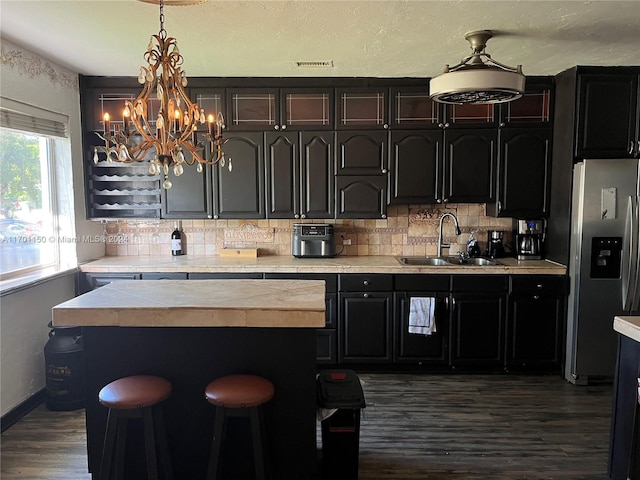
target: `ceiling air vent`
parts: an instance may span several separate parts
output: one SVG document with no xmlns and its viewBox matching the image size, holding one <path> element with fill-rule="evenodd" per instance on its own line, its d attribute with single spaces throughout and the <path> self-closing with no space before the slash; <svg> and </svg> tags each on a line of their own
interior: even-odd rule
<svg viewBox="0 0 640 480">
<path fill-rule="evenodd" d="M 309 68 L 313 69 L 318 68 L 334 68 L 334 61 L 294 61 L 296 68 Z"/>
</svg>

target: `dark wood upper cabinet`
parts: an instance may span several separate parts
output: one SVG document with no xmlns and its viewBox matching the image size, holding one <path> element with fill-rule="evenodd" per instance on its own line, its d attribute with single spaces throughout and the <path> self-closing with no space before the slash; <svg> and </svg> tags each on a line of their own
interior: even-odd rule
<svg viewBox="0 0 640 480">
<path fill-rule="evenodd" d="M 428 92 L 427 81 L 424 87 L 396 87 L 390 89 L 391 102 L 390 119 L 390 127 L 393 129 L 431 129 L 440 128 L 443 106 L 431 100 Z"/>
<path fill-rule="evenodd" d="M 549 213 L 550 179 L 551 169 L 551 128 L 543 129 L 508 128 L 500 130 L 499 141 L 499 163 L 497 185 L 497 202 L 487 204 L 487 214 L 498 216 L 520 218 L 534 218 L 547 217 Z"/>
<path fill-rule="evenodd" d="M 264 171 L 263 136 L 262 132 L 250 132 L 246 133 L 230 133 L 226 135 L 227 141 L 224 147 L 226 161 L 224 166 L 219 163 L 214 166 L 214 218 L 226 219 L 249 218 L 265 218 Z M 229 171 L 229 162 L 233 164 L 233 170 Z"/>
<path fill-rule="evenodd" d="M 553 106 L 553 89 L 549 82 L 540 83 L 530 82 L 527 78 L 526 93 L 520 98 L 513 101 L 504 103 L 500 105 L 500 127 L 525 127 L 529 128 L 537 126 L 547 127 L 551 125 Z"/>
<path fill-rule="evenodd" d="M 270 132 L 265 135 L 265 148 L 267 176 L 267 217 L 272 218 L 298 218 L 300 209 L 299 153 L 298 132 Z"/>
<path fill-rule="evenodd" d="M 386 218 L 387 196 L 386 176 L 336 176 L 336 218 Z"/>
<path fill-rule="evenodd" d="M 312 128 L 316 130 L 329 129 L 333 128 L 333 88 L 329 87 L 321 88 L 231 88 L 227 89 L 227 111 L 229 117 L 226 122 L 228 131 L 240 130 L 244 131 L 255 130 L 263 131 L 292 129 L 297 130 Z"/>
<path fill-rule="evenodd" d="M 462 203 L 487 203 L 495 200 L 495 192 L 497 157 L 497 143 L 498 131 L 493 129 L 477 130 L 445 130 L 444 143 L 443 192 L 441 197 L 443 202 Z"/>
<path fill-rule="evenodd" d="M 444 122 L 440 127 L 447 128 L 468 128 L 473 127 L 478 128 L 497 127 L 499 118 L 496 104 L 464 104 L 460 105 L 448 105 L 444 106 Z"/>
<path fill-rule="evenodd" d="M 337 104 L 337 121 L 336 128 L 340 130 L 349 129 L 389 129 L 388 112 L 388 88 L 384 87 L 377 88 L 373 87 L 336 88 Z"/>
<path fill-rule="evenodd" d="M 575 153 L 576 159 L 589 158 L 640 158 L 640 133 L 639 129 L 640 105 L 638 101 L 639 76 L 636 71 L 628 74 L 578 74 L 578 91 L 576 149 Z"/>
<path fill-rule="evenodd" d="M 338 131 L 336 135 L 337 147 L 336 160 L 337 166 L 336 175 L 382 175 L 387 173 L 388 165 L 388 131 Z"/>
<path fill-rule="evenodd" d="M 335 214 L 334 209 L 334 144 L 333 132 L 308 132 L 301 132 L 301 152 L 300 171 L 301 205 L 300 217 L 320 219 L 327 218 L 333 218 Z"/>
<path fill-rule="evenodd" d="M 439 164 L 441 160 L 442 144 L 442 132 L 438 130 L 432 131 L 419 131 L 413 130 L 407 131 L 393 130 L 390 137 L 391 141 L 389 176 L 389 203 L 394 204 L 421 203 L 432 203 L 438 201 L 441 182 L 438 178 Z"/>
</svg>

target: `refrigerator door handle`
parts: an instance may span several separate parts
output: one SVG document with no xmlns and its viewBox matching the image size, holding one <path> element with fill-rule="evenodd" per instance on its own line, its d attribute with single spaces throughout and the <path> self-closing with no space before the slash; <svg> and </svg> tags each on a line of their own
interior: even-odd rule
<svg viewBox="0 0 640 480">
<path fill-rule="evenodd" d="M 623 241 L 622 270 L 621 278 L 622 284 L 622 306 L 624 311 L 629 313 L 633 308 L 633 304 L 637 302 L 636 296 L 638 274 L 637 270 L 638 254 L 638 216 L 637 199 L 629 195 L 625 225 L 625 229 Z"/>
<path fill-rule="evenodd" d="M 632 234 L 635 239 L 635 243 L 632 247 L 631 251 L 632 255 L 634 275 L 633 275 L 631 295 L 632 297 L 632 302 L 630 310 L 634 312 L 638 311 L 640 304 L 640 229 L 640 203 L 638 197 L 633 198 L 634 210 L 632 217 L 634 221 L 634 225 L 632 227 Z"/>
</svg>

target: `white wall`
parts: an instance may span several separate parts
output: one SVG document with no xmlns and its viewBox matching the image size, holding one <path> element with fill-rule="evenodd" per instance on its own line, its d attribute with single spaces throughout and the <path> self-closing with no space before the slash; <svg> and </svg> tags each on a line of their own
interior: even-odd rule
<svg viewBox="0 0 640 480">
<path fill-rule="evenodd" d="M 71 147 L 71 158 L 59 162 L 56 166 L 57 195 L 60 207 L 60 229 L 65 236 L 100 235 L 103 230 L 102 225 L 86 220 L 85 208 L 78 75 L 65 69 L 58 65 L 31 52 L 2 39 L 0 61 L 0 96 L 68 116 Z M 74 296 L 74 275 L 65 275 L 1 296 L 0 301 L 0 346 L 1 362 L 0 407 L 2 416 L 45 386 L 43 349 L 48 337 L 47 323 L 51 320 L 51 307 Z M 64 260 L 82 262 L 103 256 L 105 251 L 104 244 L 62 244 Z"/>
</svg>

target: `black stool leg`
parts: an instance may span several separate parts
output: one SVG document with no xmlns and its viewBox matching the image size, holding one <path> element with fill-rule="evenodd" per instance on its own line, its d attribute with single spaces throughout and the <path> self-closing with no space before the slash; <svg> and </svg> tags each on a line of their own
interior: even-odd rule
<svg viewBox="0 0 640 480">
<path fill-rule="evenodd" d="M 167 480 L 173 480 L 173 473 L 171 459 L 169 451 L 162 409 L 160 405 L 157 405 L 152 408 L 154 408 L 155 432 L 156 430 L 160 466 L 162 475 Z"/>
<path fill-rule="evenodd" d="M 99 476 L 99 480 L 109 480 L 111 471 L 110 472 L 116 438 L 118 422 L 118 411 L 110 408 L 108 411 L 108 418 L 103 447 Z"/>
<path fill-rule="evenodd" d="M 115 458 L 113 461 L 113 465 L 115 473 L 115 479 L 120 480 L 124 479 L 125 466 L 126 444 L 127 437 L 128 419 L 119 412 L 118 417 L 116 441 L 115 454 Z"/>
<path fill-rule="evenodd" d="M 150 407 L 141 408 L 141 413 L 143 420 L 144 429 L 145 447 L 148 480 L 159 480 L 158 475 L 158 465 L 156 451 L 154 424 L 154 420 L 152 415 L 152 411 Z"/>
<path fill-rule="evenodd" d="M 248 409 L 248 414 L 251 426 L 252 443 L 256 476 L 256 480 L 266 480 L 265 458 L 264 457 L 262 437 L 262 420 L 260 407 L 253 407 Z"/>
<path fill-rule="evenodd" d="M 220 455 L 222 444 L 223 435 L 226 428 L 226 410 L 224 407 L 216 406 L 214 432 L 211 449 L 209 465 L 208 469 L 207 480 L 216 480 L 218 471 Z"/>
</svg>

